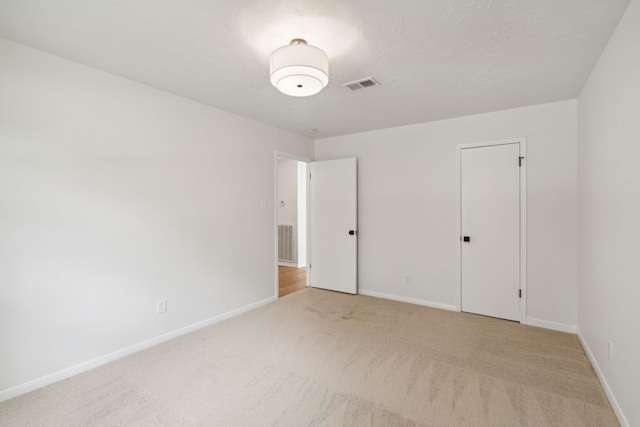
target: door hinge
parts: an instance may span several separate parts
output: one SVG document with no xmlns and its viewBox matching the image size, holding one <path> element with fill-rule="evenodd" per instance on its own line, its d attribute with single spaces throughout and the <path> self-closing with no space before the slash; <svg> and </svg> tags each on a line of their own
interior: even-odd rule
<svg viewBox="0 0 640 427">
<path fill-rule="evenodd" d="M 312 175 L 310 172 L 309 177 L 310 180 L 312 176 Z"/>
<path fill-rule="evenodd" d="M 521 156 L 519 158 L 519 167 L 523 166 L 522 165 L 522 160 L 525 158 Z"/>
<path fill-rule="evenodd" d="M 312 268 L 312 264 L 310 262 L 309 266 L 310 270 Z"/>
<path fill-rule="evenodd" d="M 520 288 L 519 293 L 519 298 L 522 298 L 522 291 Z"/>
</svg>

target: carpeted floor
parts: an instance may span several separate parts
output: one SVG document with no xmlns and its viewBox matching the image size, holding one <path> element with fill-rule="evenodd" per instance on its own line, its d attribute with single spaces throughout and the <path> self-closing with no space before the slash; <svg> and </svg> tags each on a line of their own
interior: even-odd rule
<svg viewBox="0 0 640 427">
<path fill-rule="evenodd" d="M 264 307 L 173 340 L 77 376 L 0 404 L 0 426 L 356 426 L 618 426 L 616 419 L 592 368 L 575 336 L 481 316 L 451 312 L 363 296 L 354 296 L 307 288 Z"/>
</svg>

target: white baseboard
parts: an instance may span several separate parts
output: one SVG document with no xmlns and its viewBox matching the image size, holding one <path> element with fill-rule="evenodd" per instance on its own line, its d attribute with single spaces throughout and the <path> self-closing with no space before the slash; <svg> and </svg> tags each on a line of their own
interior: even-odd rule
<svg viewBox="0 0 640 427">
<path fill-rule="evenodd" d="M 257 302 L 190 325 L 116 351 L 47 375 L 11 388 L 0 391 L 0 403 L 7 400 L 73 376 L 148 348 L 169 340 L 230 318 L 252 310 L 275 301 L 276 297 L 271 297 Z"/>
<path fill-rule="evenodd" d="M 577 335 L 579 340 L 590 362 L 594 369 L 601 384 L 618 420 L 622 427 L 630 427 L 629 423 L 625 417 L 623 412 L 619 405 L 598 364 L 593 354 L 586 341 L 578 328 Z"/>
<path fill-rule="evenodd" d="M 289 267 L 298 268 L 306 267 L 306 265 L 301 265 L 296 263 L 292 263 L 280 261 L 278 263 L 279 266 Z"/>
<path fill-rule="evenodd" d="M 533 326 L 564 332 L 575 334 L 577 333 L 577 327 L 572 325 L 543 320 L 527 317 L 526 322 L 527 325 Z"/>
<path fill-rule="evenodd" d="M 458 311 L 457 306 L 439 303 L 423 300 L 399 296 L 360 289 L 358 289 L 358 294 L 362 295 L 375 297 L 408 303 L 440 309 L 451 311 Z"/>
</svg>

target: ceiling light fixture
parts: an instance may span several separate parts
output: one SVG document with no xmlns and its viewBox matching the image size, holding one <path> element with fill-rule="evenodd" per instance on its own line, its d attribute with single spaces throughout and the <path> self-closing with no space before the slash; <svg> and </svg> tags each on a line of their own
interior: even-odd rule
<svg viewBox="0 0 640 427">
<path fill-rule="evenodd" d="M 329 83 L 328 56 L 319 48 L 308 45 L 304 39 L 293 39 L 289 45 L 278 48 L 271 55 L 270 67 L 271 83 L 284 94 L 292 96 L 301 97 L 317 94 Z"/>
</svg>

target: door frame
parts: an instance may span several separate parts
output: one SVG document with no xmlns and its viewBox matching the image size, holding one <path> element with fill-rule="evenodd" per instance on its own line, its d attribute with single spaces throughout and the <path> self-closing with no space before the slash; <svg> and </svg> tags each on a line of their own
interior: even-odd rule
<svg viewBox="0 0 640 427">
<path fill-rule="evenodd" d="M 306 231 L 307 237 L 306 242 L 307 250 L 306 281 L 306 286 L 309 286 L 309 212 L 309 165 L 312 160 L 308 158 L 293 154 L 275 150 L 274 153 L 274 197 L 273 201 L 274 223 L 274 273 L 275 287 L 274 285 L 275 300 L 279 300 L 279 278 L 278 245 L 278 164 L 278 158 L 284 158 L 301 162 L 307 164 L 306 179 L 306 216 L 307 226 Z"/>
<path fill-rule="evenodd" d="M 463 149 L 512 144 L 518 143 L 521 160 L 520 175 L 520 289 L 522 293 L 520 300 L 520 323 L 526 324 L 527 315 L 526 258 L 526 228 L 526 187 L 526 137 L 508 139 L 456 145 L 456 152 L 457 160 L 456 171 L 457 191 L 456 195 L 457 213 L 457 234 L 456 238 L 458 242 L 457 285 L 456 311 L 461 312 L 462 302 L 462 277 L 461 273 L 462 267 L 462 211 L 461 198 L 462 184 L 461 175 L 462 171 L 461 158 L 461 154 Z"/>
</svg>

